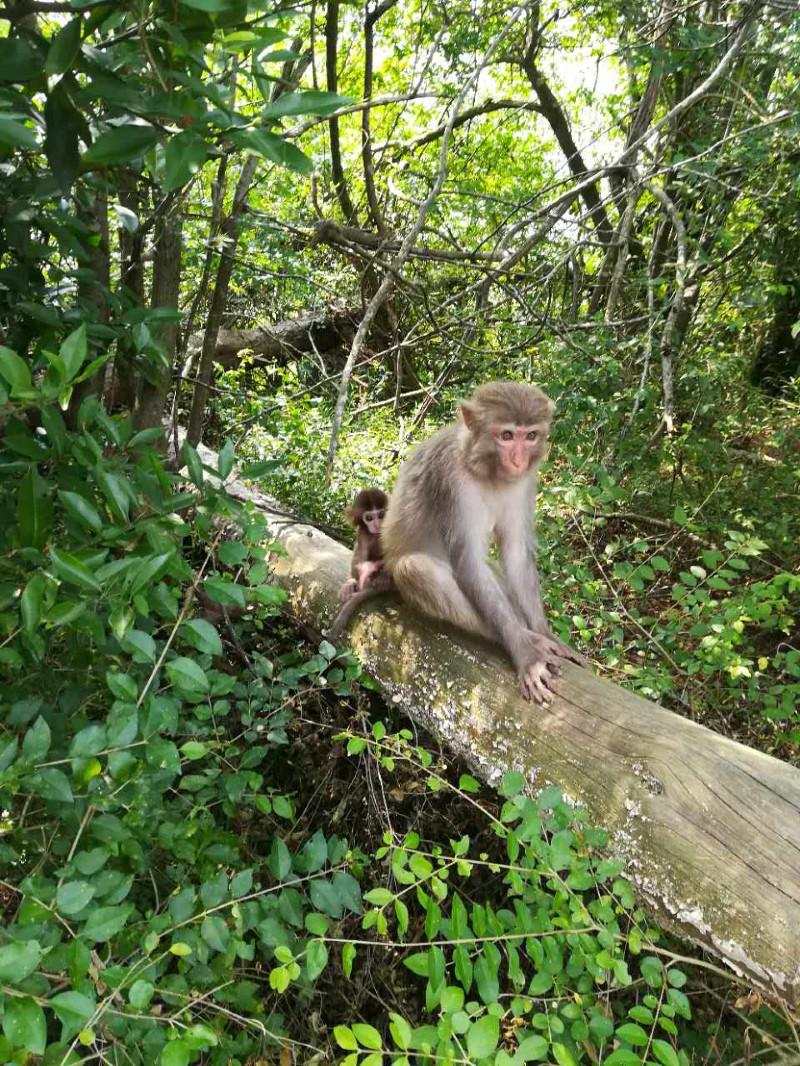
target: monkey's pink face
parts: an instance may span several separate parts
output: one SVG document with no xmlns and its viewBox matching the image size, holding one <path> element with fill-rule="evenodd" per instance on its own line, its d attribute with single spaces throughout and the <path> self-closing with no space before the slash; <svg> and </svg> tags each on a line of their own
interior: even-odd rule
<svg viewBox="0 0 800 1066">
<path fill-rule="evenodd" d="M 492 435 L 495 443 L 498 466 L 502 476 L 509 480 L 517 479 L 527 473 L 533 463 L 541 457 L 546 434 L 541 426 L 520 426 L 512 424 L 501 424 L 492 426 Z"/>
<path fill-rule="evenodd" d="M 382 523 L 385 513 L 385 509 L 375 509 L 373 510 L 364 512 L 362 516 L 362 522 L 368 532 L 374 536 L 379 536 Z"/>
</svg>

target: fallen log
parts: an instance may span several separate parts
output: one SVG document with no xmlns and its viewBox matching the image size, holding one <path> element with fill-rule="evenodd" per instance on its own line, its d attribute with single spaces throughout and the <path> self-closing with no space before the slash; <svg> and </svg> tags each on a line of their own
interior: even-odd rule
<svg viewBox="0 0 800 1066">
<path fill-rule="evenodd" d="M 431 622 L 389 598 L 356 616 L 348 642 L 394 703 L 465 758 L 485 781 L 497 784 L 507 769 L 521 770 L 534 791 L 553 783 L 587 807 L 594 821 L 609 829 L 613 844 L 641 898 L 660 921 L 709 950 L 735 971 L 794 1007 L 800 1004 L 800 770 L 724 737 L 566 662 L 553 706 L 544 709 L 522 701 L 512 671 L 499 650 Z M 322 630 L 337 610 L 336 591 L 348 574 L 350 552 L 315 528 L 276 512 L 274 502 L 238 481 L 228 486 L 235 496 L 253 502 L 268 515 L 271 534 L 286 552 L 275 560 L 275 578 L 288 591 L 290 608 L 304 622 Z"/>
<path fill-rule="evenodd" d="M 253 329 L 220 329 L 213 360 L 227 370 L 237 364 L 239 353 L 246 350 L 258 357 L 257 362 L 285 359 L 314 351 L 324 354 L 340 346 L 347 337 L 354 332 L 354 313 L 352 309 L 336 308 L 318 314 L 308 313 L 267 326 Z M 203 333 L 195 333 L 189 338 L 188 351 L 192 353 L 201 350 L 203 339 Z"/>
</svg>

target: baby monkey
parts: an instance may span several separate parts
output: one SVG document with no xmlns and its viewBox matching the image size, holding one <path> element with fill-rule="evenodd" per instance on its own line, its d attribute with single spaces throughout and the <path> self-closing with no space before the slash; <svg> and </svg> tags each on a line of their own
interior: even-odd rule
<svg viewBox="0 0 800 1066">
<path fill-rule="evenodd" d="M 386 493 L 376 487 L 359 491 L 352 504 L 345 512 L 346 520 L 356 528 L 356 540 L 352 554 L 350 579 L 340 587 L 338 599 L 343 604 L 328 633 L 328 637 L 335 638 L 346 627 L 355 611 L 361 603 L 379 593 L 388 591 L 391 586 L 391 580 L 384 568 L 380 538 L 381 530 L 389 499 Z"/>
</svg>

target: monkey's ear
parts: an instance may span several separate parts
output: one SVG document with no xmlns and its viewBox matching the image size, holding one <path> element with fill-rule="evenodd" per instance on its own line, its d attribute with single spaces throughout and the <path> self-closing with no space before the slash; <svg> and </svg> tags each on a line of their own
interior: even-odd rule
<svg viewBox="0 0 800 1066">
<path fill-rule="evenodd" d="M 347 507 L 344 513 L 345 520 L 353 526 L 356 526 L 358 521 L 356 514 L 353 507 Z"/>
<path fill-rule="evenodd" d="M 460 413 L 465 425 L 468 429 L 472 429 L 476 422 L 477 418 L 477 411 L 476 406 L 467 402 L 463 402 L 460 406 Z"/>
</svg>

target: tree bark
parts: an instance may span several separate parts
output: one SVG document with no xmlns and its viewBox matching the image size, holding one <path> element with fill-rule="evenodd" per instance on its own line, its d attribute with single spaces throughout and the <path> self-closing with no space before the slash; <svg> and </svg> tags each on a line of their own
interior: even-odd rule
<svg viewBox="0 0 800 1066">
<path fill-rule="evenodd" d="M 331 170 L 336 195 L 346 221 L 353 225 L 357 224 L 357 214 L 349 193 L 342 164 L 338 118 L 334 117 L 329 120 L 329 128 L 331 155 Z M 326 16 L 326 69 L 327 91 L 337 93 L 338 82 L 337 59 L 339 0 L 328 0 Z"/>
<path fill-rule="evenodd" d="M 222 246 L 219 265 L 206 328 L 198 373 L 193 395 L 188 431 L 189 442 L 195 446 L 201 439 L 218 337 L 225 308 L 235 259 L 234 255 L 238 241 L 241 216 L 258 162 L 256 155 L 249 155 L 242 166 L 230 213 L 221 226 Z"/>
<path fill-rule="evenodd" d="M 561 787 L 611 833 L 612 851 L 627 863 L 627 872 L 642 900 L 661 922 L 704 947 L 735 971 L 791 1004 L 800 1003 L 800 770 L 710 731 L 566 662 L 554 703 L 547 710 L 521 701 L 511 669 L 498 649 L 444 629 L 389 597 L 356 617 L 348 641 L 395 705 L 443 739 L 487 781 L 495 784 L 509 767 L 523 771 L 533 792 L 551 783 Z M 336 614 L 338 588 L 349 572 L 350 552 L 321 532 L 283 516 L 267 498 L 235 480 L 229 490 L 267 512 L 271 537 L 287 551 L 274 562 L 275 580 L 288 591 L 290 608 L 300 620 L 318 629 Z M 214 457 L 204 449 L 201 456 L 214 467 Z"/>
<path fill-rule="evenodd" d="M 178 335 L 178 312 L 180 293 L 182 237 L 182 205 L 180 201 L 172 201 L 156 221 L 155 240 L 155 254 L 151 306 L 155 308 L 167 309 L 175 312 L 175 318 L 164 323 L 161 328 L 161 342 L 164 354 L 165 364 L 154 370 L 154 380 L 142 380 L 134 415 L 134 423 L 137 429 L 147 428 L 161 425 L 175 361 Z"/>
</svg>

